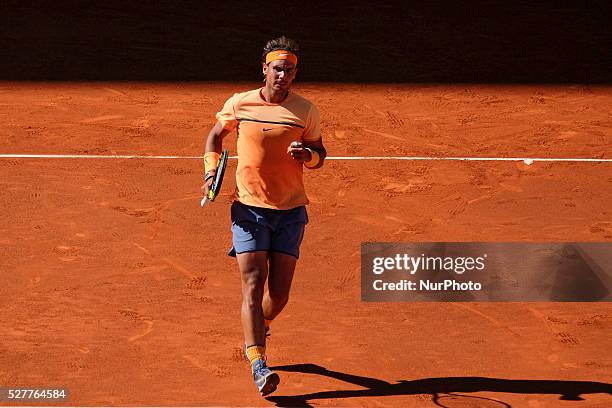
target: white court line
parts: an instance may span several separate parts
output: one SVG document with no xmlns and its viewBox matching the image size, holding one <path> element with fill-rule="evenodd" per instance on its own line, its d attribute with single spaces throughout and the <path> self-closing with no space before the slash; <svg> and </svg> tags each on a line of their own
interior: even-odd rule
<svg viewBox="0 0 612 408">
<path fill-rule="evenodd" d="M 520 157 L 452 157 L 420 156 L 328 156 L 325 160 L 394 160 L 423 161 L 440 161 L 444 160 L 451 161 L 513 161 L 534 162 L 612 162 L 612 159 L 592 158 L 542 158 Z M 25 158 L 69 159 L 188 159 L 193 160 L 197 159 L 202 160 L 204 156 L 181 156 L 159 155 L 102 155 L 38 154 L 0 154 L 0 159 L 5 158 L 14 158 L 18 159 Z M 230 156 L 229 159 L 236 159 L 236 156 Z"/>
</svg>

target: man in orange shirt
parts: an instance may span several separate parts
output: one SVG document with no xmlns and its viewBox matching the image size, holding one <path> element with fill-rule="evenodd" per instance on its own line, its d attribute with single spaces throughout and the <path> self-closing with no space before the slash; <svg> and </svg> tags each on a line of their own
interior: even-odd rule
<svg viewBox="0 0 612 408">
<path fill-rule="evenodd" d="M 206 176 L 203 191 L 206 196 L 216 172 L 217 161 L 222 148 L 222 139 L 236 128 L 238 135 L 237 143 L 238 163 L 236 173 L 236 189 L 231 210 L 233 246 L 229 254 L 236 257 L 241 275 L 243 300 L 241 314 L 245 340 L 245 351 L 251 365 L 254 380 L 261 394 L 265 396 L 275 390 L 280 380 L 279 376 L 267 367 L 265 349 L 266 336 L 270 323 L 282 310 L 287 303 L 300 246 L 308 218 L 305 206 L 308 202 L 303 183 L 303 166 L 313 170 L 322 166 L 326 155 L 320 133 L 319 111 L 311 102 L 289 90 L 297 73 L 297 44 L 285 36 L 266 42 L 262 58 L 262 68 L 265 84 L 262 88 L 232 95 L 216 115 L 217 122 L 208 135 L 204 157 Z"/>
</svg>

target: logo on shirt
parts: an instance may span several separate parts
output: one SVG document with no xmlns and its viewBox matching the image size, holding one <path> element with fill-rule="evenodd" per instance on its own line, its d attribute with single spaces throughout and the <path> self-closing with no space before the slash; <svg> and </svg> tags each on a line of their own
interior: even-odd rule
<svg viewBox="0 0 612 408">
<path fill-rule="evenodd" d="M 262 129 L 264 132 L 272 130 L 272 128 L 264 128 Z"/>
</svg>

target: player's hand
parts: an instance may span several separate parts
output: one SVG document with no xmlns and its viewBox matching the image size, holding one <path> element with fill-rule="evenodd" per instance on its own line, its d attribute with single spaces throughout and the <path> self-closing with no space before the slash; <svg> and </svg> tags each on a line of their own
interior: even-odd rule
<svg viewBox="0 0 612 408">
<path fill-rule="evenodd" d="M 287 153 L 291 155 L 293 159 L 297 160 L 301 162 L 307 162 L 311 160 L 312 156 L 311 152 L 304 148 L 303 144 L 299 142 L 294 141 L 289 145 L 287 149 Z"/>
<path fill-rule="evenodd" d="M 209 190 L 212 188 L 212 184 L 214 179 L 214 177 L 216 174 L 216 170 L 211 170 L 210 173 L 213 177 L 210 177 L 204 184 L 201 188 L 201 190 L 206 198 L 207 197 L 208 197 Z"/>
</svg>

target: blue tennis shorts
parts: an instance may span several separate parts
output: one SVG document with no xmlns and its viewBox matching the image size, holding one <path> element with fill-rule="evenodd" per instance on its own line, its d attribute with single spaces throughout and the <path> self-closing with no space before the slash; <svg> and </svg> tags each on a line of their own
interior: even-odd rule
<svg viewBox="0 0 612 408">
<path fill-rule="evenodd" d="M 299 258 L 299 250 L 304 234 L 305 226 L 308 222 L 308 217 L 305 205 L 288 210 L 279 210 L 250 206 L 234 201 L 231 208 L 232 232 L 232 242 L 233 246 L 228 253 L 231 257 L 241 253 L 259 251 L 268 251 L 284 253 Z"/>
</svg>

